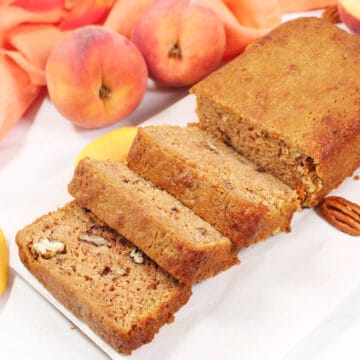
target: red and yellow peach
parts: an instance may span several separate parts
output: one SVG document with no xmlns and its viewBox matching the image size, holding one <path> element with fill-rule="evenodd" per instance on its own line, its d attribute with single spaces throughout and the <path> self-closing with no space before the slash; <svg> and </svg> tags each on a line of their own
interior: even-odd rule
<svg viewBox="0 0 360 360">
<path fill-rule="evenodd" d="M 223 25 L 213 11 L 208 8 L 186 0 L 161 0 L 153 3 L 141 14 L 135 26 L 132 39 L 142 53 L 148 66 L 150 76 L 160 84 L 171 86 L 186 86 L 198 81 L 207 75 L 218 66 L 224 53 L 225 45 L 225 34 Z"/>
<path fill-rule="evenodd" d="M 63 38 L 50 54 L 46 67 L 46 80 L 50 98 L 55 106 L 63 116 L 79 126 L 93 128 L 109 125 L 123 119 L 136 109 L 144 95 L 147 83 L 147 70 L 145 62 L 141 54 L 134 44 L 124 37 L 114 32 L 98 26 L 86 26 L 75 31 Z"/>
</svg>

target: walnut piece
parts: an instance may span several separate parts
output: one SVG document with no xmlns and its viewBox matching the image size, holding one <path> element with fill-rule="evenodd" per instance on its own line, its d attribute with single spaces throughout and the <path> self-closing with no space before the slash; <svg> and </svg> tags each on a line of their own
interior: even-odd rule
<svg viewBox="0 0 360 360">
<path fill-rule="evenodd" d="M 318 208 L 320 214 L 330 223 L 340 230 L 354 236 L 360 236 L 360 206 L 345 199 L 341 197 L 335 196 L 331 196 L 324 199 L 319 203 Z"/>
<path fill-rule="evenodd" d="M 128 270 L 120 267 L 118 268 L 112 272 L 112 275 L 116 277 L 119 276 L 124 276 L 128 274 Z"/>
<path fill-rule="evenodd" d="M 135 248 L 133 248 L 130 253 L 130 256 L 133 261 L 137 264 L 142 264 L 144 261 L 144 255 L 139 249 Z"/>
<path fill-rule="evenodd" d="M 53 257 L 58 254 L 64 253 L 65 251 L 65 245 L 63 242 L 51 239 L 45 238 L 41 239 L 41 240 L 34 242 L 30 245 L 30 250 L 32 254 L 36 257 L 41 256 L 42 258 L 49 259 Z"/>
<path fill-rule="evenodd" d="M 99 272 L 100 275 L 103 276 L 112 275 L 110 276 L 115 277 L 124 276 L 128 274 L 128 270 L 120 267 L 115 267 L 117 268 L 113 269 L 109 266 L 104 266 Z"/>
<path fill-rule="evenodd" d="M 96 246 L 100 246 L 107 245 L 108 241 L 102 237 L 98 235 L 94 234 L 82 233 L 79 236 L 79 240 L 82 241 L 84 241 L 95 245 Z"/>
</svg>

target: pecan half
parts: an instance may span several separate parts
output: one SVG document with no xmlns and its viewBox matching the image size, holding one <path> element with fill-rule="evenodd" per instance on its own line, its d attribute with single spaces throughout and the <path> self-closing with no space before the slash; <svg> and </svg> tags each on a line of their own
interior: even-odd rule
<svg viewBox="0 0 360 360">
<path fill-rule="evenodd" d="M 331 196 L 322 200 L 318 205 L 318 209 L 321 215 L 330 223 L 340 230 L 354 236 L 360 236 L 360 206 L 345 199 L 341 197 L 335 196 Z"/>
</svg>

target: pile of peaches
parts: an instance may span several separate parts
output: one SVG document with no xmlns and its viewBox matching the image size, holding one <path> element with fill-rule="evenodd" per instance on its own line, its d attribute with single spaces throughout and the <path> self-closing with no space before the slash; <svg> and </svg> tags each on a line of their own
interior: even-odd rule
<svg viewBox="0 0 360 360">
<path fill-rule="evenodd" d="M 135 26 L 131 40 L 115 32 L 96 25 L 82 27 L 63 38 L 53 50 L 48 59 L 46 69 L 46 78 L 49 95 L 54 105 L 63 116 L 78 126 L 89 128 L 95 128 L 110 125 L 123 119 L 133 112 L 140 103 L 146 90 L 148 76 L 162 86 L 183 87 L 197 82 L 219 66 L 225 49 L 225 33 L 222 23 L 212 11 L 199 5 L 176 0 L 165 2 L 158 2 L 142 13 Z"/>
</svg>

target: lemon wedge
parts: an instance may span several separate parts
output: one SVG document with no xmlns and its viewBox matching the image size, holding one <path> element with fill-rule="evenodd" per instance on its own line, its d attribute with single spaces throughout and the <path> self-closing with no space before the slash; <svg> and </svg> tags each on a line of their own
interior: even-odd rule
<svg viewBox="0 0 360 360">
<path fill-rule="evenodd" d="M 83 148 L 77 157 L 75 163 L 76 166 L 80 160 L 85 157 L 88 157 L 101 160 L 105 160 L 108 159 L 121 162 L 124 161 L 126 157 L 137 132 L 137 127 L 122 127 L 106 134 L 98 138 L 91 142 Z"/>
<path fill-rule="evenodd" d="M 7 285 L 8 280 L 9 266 L 9 255 L 6 240 L 1 229 L 0 230 L 0 295 L 3 293 Z"/>
</svg>

